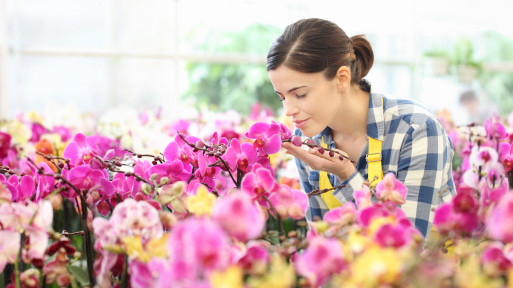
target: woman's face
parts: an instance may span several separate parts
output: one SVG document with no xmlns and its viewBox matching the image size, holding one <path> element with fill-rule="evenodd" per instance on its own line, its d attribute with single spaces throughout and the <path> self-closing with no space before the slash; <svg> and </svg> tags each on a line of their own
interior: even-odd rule
<svg viewBox="0 0 513 288">
<path fill-rule="evenodd" d="M 320 133 L 333 122 L 337 111 L 340 107 L 342 98 L 338 91 L 336 77 L 332 80 L 327 80 L 322 72 L 314 73 L 304 73 L 293 70 L 281 64 L 277 69 L 268 72 L 275 91 L 283 101 L 283 105 L 286 116 L 291 117 L 297 128 L 299 128 L 305 136 L 312 137 Z"/>
</svg>

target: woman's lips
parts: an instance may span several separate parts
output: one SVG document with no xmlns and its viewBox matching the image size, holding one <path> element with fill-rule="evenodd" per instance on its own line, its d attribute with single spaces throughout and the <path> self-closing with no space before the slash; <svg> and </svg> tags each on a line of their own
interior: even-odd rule
<svg viewBox="0 0 513 288">
<path fill-rule="evenodd" d="M 294 122 L 296 127 L 300 129 L 304 127 L 306 124 L 306 122 L 310 119 L 307 119 L 303 120 L 296 120 L 292 121 Z"/>
</svg>

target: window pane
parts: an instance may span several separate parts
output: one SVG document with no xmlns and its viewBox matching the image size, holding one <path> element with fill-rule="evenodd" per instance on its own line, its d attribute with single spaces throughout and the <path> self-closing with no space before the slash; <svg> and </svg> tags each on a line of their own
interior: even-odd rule
<svg viewBox="0 0 513 288">
<path fill-rule="evenodd" d="M 175 51 L 175 23 L 176 21 L 175 16 L 174 1 L 162 0 L 125 0 L 123 1 L 117 1 L 119 10 L 115 15 L 120 18 L 115 22 L 116 28 L 119 32 L 119 47 L 124 51 L 139 51 L 148 52 L 171 53 Z"/>
<path fill-rule="evenodd" d="M 44 1 L 36 0 L 12 1 L 9 6 L 10 13 L 14 18 L 10 19 L 15 23 L 17 35 L 11 35 L 11 42 L 18 40 L 15 44 L 19 44 L 23 47 L 34 46 L 42 46 L 46 47 L 51 46 L 81 48 L 108 48 L 110 40 L 109 35 L 110 31 L 109 27 L 109 8 L 108 6 L 111 1 L 98 0 L 50 0 Z"/>
<path fill-rule="evenodd" d="M 92 112 L 98 115 L 106 109 L 110 103 L 108 95 L 109 91 L 109 64 L 107 59 L 84 57 L 63 57 L 41 56 L 21 56 L 17 62 L 11 61 L 17 64 L 15 73 L 11 73 L 10 98 L 11 105 L 14 109 L 14 113 L 32 110 L 42 113 L 46 107 L 54 105 L 61 106 L 71 104 L 77 107 L 83 112 Z"/>
<path fill-rule="evenodd" d="M 163 111 L 170 112 L 179 110 L 179 104 L 176 100 L 179 87 L 177 87 L 175 76 L 175 66 L 172 60 L 158 59 L 137 59 L 128 58 L 119 60 L 116 70 L 117 74 L 114 84 L 116 91 L 116 100 L 113 106 L 122 106 L 137 107 L 137 109 L 156 109 L 160 107 Z"/>
</svg>

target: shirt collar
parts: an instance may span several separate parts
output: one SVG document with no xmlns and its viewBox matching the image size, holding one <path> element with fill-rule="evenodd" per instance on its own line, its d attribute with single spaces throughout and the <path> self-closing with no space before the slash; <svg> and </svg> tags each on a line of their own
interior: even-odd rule
<svg viewBox="0 0 513 288">
<path fill-rule="evenodd" d="M 368 114 L 367 121 L 367 136 L 376 139 L 383 141 L 384 139 L 384 117 L 383 112 L 386 99 L 383 95 L 379 94 L 370 93 L 369 102 Z"/>
</svg>

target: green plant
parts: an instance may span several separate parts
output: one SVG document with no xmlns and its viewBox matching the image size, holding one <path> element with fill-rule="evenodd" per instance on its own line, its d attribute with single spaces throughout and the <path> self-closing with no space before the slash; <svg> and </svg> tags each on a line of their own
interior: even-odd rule
<svg viewBox="0 0 513 288">
<path fill-rule="evenodd" d="M 468 66 L 473 67 L 481 71 L 482 66 L 481 62 L 475 59 L 474 50 L 474 46 L 471 40 L 467 38 L 461 38 L 456 41 L 454 46 L 453 57 L 453 62 L 456 67 L 461 66 Z"/>
<path fill-rule="evenodd" d="M 219 110 L 224 111 L 230 109 L 236 110 L 243 115 L 249 114 L 252 103 L 259 102 L 271 108 L 276 112 L 281 107 L 281 103 L 275 93 L 272 85 L 269 80 L 264 63 L 246 64 L 190 62 L 185 65 L 191 83 L 183 98 L 192 98 L 198 106 L 207 106 L 211 110 Z M 209 31 L 209 27 L 199 26 L 192 30 L 188 37 L 195 50 L 211 54 L 218 53 L 238 55 L 242 53 L 252 55 L 261 59 L 265 58 L 268 49 L 272 42 L 279 34 L 281 30 L 273 26 L 258 23 L 254 23 L 240 30 L 234 31 Z M 199 36 L 201 40 L 196 40 Z"/>
</svg>

